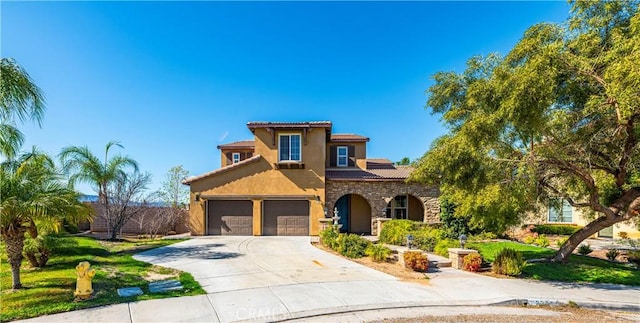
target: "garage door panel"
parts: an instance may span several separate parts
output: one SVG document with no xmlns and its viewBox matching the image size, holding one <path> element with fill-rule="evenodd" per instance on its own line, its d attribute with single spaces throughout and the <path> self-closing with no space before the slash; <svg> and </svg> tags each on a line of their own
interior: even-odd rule
<svg viewBox="0 0 640 323">
<path fill-rule="evenodd" d="M 211 200 L 207 202 L 208 226 L 207 234 L 212 235 L 253 235 L 253 205 L 252 201 L 220 200 Z"/>
<path fill-rule="evenodd" d="M 253 235 L 253 225 L 252 216 L 221 216 L 221 235 Z"/>
<path fill-rule="evenodd" d="M 309 201 L 298 200 L 296 201 L 264 201 L 263 235 L 302 236 L 309 235 Z"/>
</svg>

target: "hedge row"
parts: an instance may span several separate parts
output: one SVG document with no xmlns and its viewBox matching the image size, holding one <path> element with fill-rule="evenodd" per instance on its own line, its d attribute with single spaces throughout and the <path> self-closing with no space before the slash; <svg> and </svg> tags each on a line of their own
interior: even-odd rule
<svg viewBox="0 0 640 323">
<path fill-rule="evenodd" d="M 568 224 L 539 224 L 534 226 L 530 231 L 540 234 L 563 235 L 571 235 L 582 228 L 581 226 Z"/>
</svg>

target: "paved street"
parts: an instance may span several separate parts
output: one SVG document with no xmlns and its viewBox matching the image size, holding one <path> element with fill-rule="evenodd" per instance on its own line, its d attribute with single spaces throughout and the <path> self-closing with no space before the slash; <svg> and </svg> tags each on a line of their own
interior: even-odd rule
<svg viewBox="0 0 640 323">
<path fill-rule="evenodd" d="M 197 296 L 144 301 L 59 314 L 37 318 L 32 321 L 107 321 L 130 322 L 169 321 L 217 321 L 224 322 L 250 320 L 265 321 L 315 317 L 346 312 L 395 308 L 399 311 L 413 307 L 453 305 L 468 306 L 498 304 L 515 300 L 525 300 L 529 303 L 551 303 L 573 301 L 579 304 L 604 307 L 635 309 L 640 308 L 640 288 L 611 285 L 553 283 L 511 279 L 498 279 L 448 268 L 429 274 L 429 284 L 418 284 L 403 282 L 394 277 L 322 251 L 312 246 L 307 237 L 217 237 L 196 238 L 173 245 L 152 250 L 136 255 L 136 259 L 189 272 L 199 281 L 208 294 Z"/>
</svg>

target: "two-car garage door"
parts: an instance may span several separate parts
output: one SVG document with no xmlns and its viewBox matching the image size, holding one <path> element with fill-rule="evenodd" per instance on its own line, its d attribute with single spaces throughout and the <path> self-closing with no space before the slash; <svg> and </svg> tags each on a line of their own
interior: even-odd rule
<svg viewBox="0 0 640 323">
<path fill-rule="evenodd" d="M 209 200 L 207 203 L 207 213 L 208 217 L 207 226 L 207 234 L 212 235 L 253 235 L 253 206 L 252 201 L 244 200 Z"/>
<path fill-rule="evenodd" d="M 305 200 L 264 200 L 263 204 L 262 235 L 276 235 L 299 236 L 309 235 L 309 201 Z M 207 234 L 212 235 L 253 235 L 253 202 L 246 200 L 209 200 L 207 203 Z"/>
<path fill-rule="evenodd" d="M 292 201 L 278 200 L 267 200 L 263 202 L 263 235 L 294 236 L 300 236 L 309 235 L 309 201 L 305 200 L 296 200 Z"/>
</svg>

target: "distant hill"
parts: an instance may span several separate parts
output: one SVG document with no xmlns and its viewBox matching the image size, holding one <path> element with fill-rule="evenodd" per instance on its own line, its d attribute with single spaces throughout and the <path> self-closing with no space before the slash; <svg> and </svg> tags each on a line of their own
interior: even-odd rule
<svg viewBox="0 0 640 323">
<path fill-rule="evenodd" d="M 80 196 L 79 199 L 80 202 L 98 202 L 98 196 L 96 195 L 84 195 L 84 194 Z"/>
<path fill-rule="evenodd" d="M 96 195 L 88 195 L 84 194 L 79 197 L 79 201 L 85 203 L 83 202 L 90 203 L 97 203 L 99 199 L 100 198 Z M 153 207 L 165 207 L 169 206 L 169 205 L 163 202 L 150 202 L 149 205 Z M 131 204 L 135 205 L 139 205 L 141 203 L 136 202 Z"/>
</svg>

